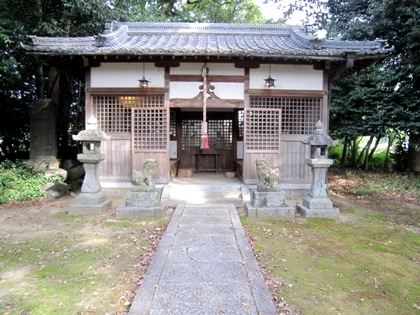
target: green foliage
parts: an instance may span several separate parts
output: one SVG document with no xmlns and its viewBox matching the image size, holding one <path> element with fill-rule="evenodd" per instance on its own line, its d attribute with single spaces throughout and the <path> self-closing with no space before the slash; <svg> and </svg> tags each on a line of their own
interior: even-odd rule
<svg viewBox="0 0 420 315">
<path fill-rule="evenodd" d="M 328 37 L 349 40 L 374 40 L 379 38 L 387 41 L 389 47 L 393 47 L 392 52 L 382 61 L 338 83 L 332 92 L 332 114 L 331 127 L 341 139 L 348 143 L 359 136 L 382 136 L 390 130 L 395 130 L 410 135 L 410 147 L 414 146 L 420 134 L 420 30 L 418 4 L 418 0 L 386 0 L 382 1 L 338 0 L 323 1 L 313 0 L 294 0 L 290 7 L 290 11 L 299 9 L 306 11 L 316 24 L 328 31 Z M 409 168 L 414 171 L 420 170 L 420 166 L 415 164 L 420 162 L 420 150 L 410 150 L 415 153 L 410 158 Z"/>
<path fill-rule="evenodd" d="M 44 196 L 44 192 L 40 189 L 42 185 L 48 183 L 53 183 L 58 181 L 62 181 L 62 178 L 58 176 L 45 176 L 44 172 L 36 171 L 34 168 L 23 162 L 19 162 L 14 163 L 10 161 L 6 161 L 0 164 L 0 204 L 9 202 L 10 201 L 26 201 L 40 198 Z"/>
<path fill-rule="evenodd" d="M 372 157 L 372 158 L 369 163 L 369 169 L 371 170 L 380 171 L 384 169 L 384 167 L 386 156 L 386 152 L 384 151 L 377 151 Z"/>
<path fill-rule="evenodd" d="M 182 10 L 184 17 L 184 21 L 191 22 L 208 22 L 231 23 L 264 23 L 265 21 L 259 7 L 250 0 L 242 1 L 234 0 L 226 1 L 204 0 L 198 1 L 190 1 L 182 5 Z"/>
<path fill-rule="evenodd" d="M 343 145 L 341 144 L 336 144 L 338 145 L 333 145 L 328 148 L 328 150 L 329 158 L 335 160 L 335 161 L 339 161 L 341 158 L 343 151 Z"/>
</svg>

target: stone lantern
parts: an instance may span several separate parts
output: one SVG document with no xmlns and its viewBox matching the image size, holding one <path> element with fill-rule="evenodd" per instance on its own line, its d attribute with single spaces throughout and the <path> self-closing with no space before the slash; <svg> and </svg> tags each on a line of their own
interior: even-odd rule
<svg viewBox="0 0 420 315">
<path fill-rule="evenodd" d="M 305 217 L 321 217 L 338 218 L 339 214 L 339 209 L 333 207 L 333 204 L 329 198 L 327 178 L 327 169 L 333 164 L 333 160 L 328 158 L 328 146 L 333 144 L 334 142 L 329 136 L 324 134 L 323 125 L 321 121 L 318 121 L 315 125 L 314 135 L 312 135 L 306 140 L 303 143 L 310 146 L 310 157 L 306 160 L 306 164 L 311 167 L 312 175 L 312 180 L 309 192 L 304 198 L 302 204 L 298 204 L 297 207 L 298 211 Z"/>
<path fill-rule="evenodd" d="M 77 135 L 73 135 L 73 139 L 82 142 L 82 153 L 77 155 L 78 160 L 83 163 L 85 171 L 85 175 L 80 194 L 76 198 L 75 203 L 71 204 L 69 210 L 69 214 L 95 214 L 102 213 L 110 208 L 111 200 L 106 200 L 106 194 L 101 190 L 101 186 L 99 180 L 98 169 L 99 163 L 105 159 L 105 154 L 101 153 L 101 142 L 110 139 L 104 132 L 97 129 L 97 119 L 92 115 L 87 122 L 87 129 L 82 131 Z"/>
</svg>

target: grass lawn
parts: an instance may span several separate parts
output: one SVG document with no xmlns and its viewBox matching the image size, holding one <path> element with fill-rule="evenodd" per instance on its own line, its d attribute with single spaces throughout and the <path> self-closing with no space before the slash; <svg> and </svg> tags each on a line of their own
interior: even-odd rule
<svg viewBox="0 0 420 315">
<path fill-rule="evenodd" d="M 256 220 L 242 217 L 242 221 L 276 304 L 279 314 L 382 314 L 420 314 L 420 233 L 419 176 L 402 176 L 352 173 L 331 175 L 330 187 L 337 196 L 334 200 L 341 211 L 340 220 L 320 219 L 298 219 L 296 223 L 270 220 Z M 40 201 L 0 206 L 0 314 L 125 314 L 165 228 L 168 218 L 160 220 L 137 220 L 117 219 L 111 214 L 95 216 L 69 216 L 64 212 L 65 202 L 61 200 L 44 203 Z"/>
<path fill-rule="evenodd" d="M 135 220 L 117 219 L 109 215 L 93 216 L 69 216 L 62 211 L 57 202 L 53 204 L 24 206 L 3 206 L 0 210 L 2 226 L 0 233 L 0 314 L 123 314 L 129 307 L 134 292 L 138 286 L 157 245 L 166 224 L 166 220 Z"/>
<path fill-rule="evenodd" d="M 298 219 L 296 223 L 270 220 L 256 220 L 242 217 L 242 222 L 248 234 L 268 285 L 275 299 L 279 314 L 341 314 L 345 315 L 358 314 L 420 314 L 420 213 L 418 177 L 411 177 L 394 175 L 362 174 L 357 173 L 331 176 L 330 185 L 336 195 L 333 202 L 341 209 L 340 221 L 318 218 Z M 370 193 L 366 195 L 366 187 L 370 187 Z"/>
</svg>

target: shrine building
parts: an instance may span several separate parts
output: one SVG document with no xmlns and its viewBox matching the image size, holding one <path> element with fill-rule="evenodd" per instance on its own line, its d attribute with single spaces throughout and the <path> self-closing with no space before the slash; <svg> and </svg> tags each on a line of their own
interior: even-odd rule
<svg viewBox="0 0 420 315">
<path fill-rule="evenodd" d="M 117 185 L 129 182 L 134 169 L 141 169 L 144 159 L 153 158 L 157 160 L 156 183 L 167 184 L 174 175 L 174 168 L 189 169 L 195 172 L 236 172 L 245 184 L 256 184 L 255 159 L 265 158 L 271 166 L 280 168 L 283 189 L 307 189 L 311 178 L 310 169 L 305 163 L 309 148 L 301 142 L 314 132 L 315 123 L 320 119 L 328 132 L 330 88 L 334 81 L 360 69 L 385 56 L 388 50 L 381 41 L 338 41 L 317 39 L 306 27 L 268 24 L 172 23 L 124 23 L 114 22 L 106 25 L 104 33 L 95 36 L 72 38 L 31 37 L 31 41 L 25 48 L 29 54 L 35 54 L 41 61 L 57 68 L 84 71 L 86 100 L 85 108 L 86 120 L 93 115 L 97 118 L 99 128 L 112 138 L 101 145 L 106 158 L 100 165 L 100 181 Z M 209 148 L 203 150 L 203 131 L 205 136 Z"/>
</svg>

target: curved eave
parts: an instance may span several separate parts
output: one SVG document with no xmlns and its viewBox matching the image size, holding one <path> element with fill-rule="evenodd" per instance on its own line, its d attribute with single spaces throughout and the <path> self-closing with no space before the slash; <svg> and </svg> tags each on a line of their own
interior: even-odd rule
<svg viewBox="0 0 420 315">
<path fill-rule="evenodd" d="M 29 54 L 42 56 L 61 57 L 67 57 L 69 58 L 77 56 L 94 57 L 118 57 L 116 56 L 146 58 L 151 57 L 170 58 L 185 57 L 208 58 L 246 58 L 269 59 L 280 59 L 303 60 L 334 61 L 345 61 L 350 53 L 355 60 L 372 59 L 379 59 L 383 58 L 387 55 L 388 51 L 382 50 L 378 51 L 360 52 L 355 52 L 351 51 L 345 52 L 326 52 L 322 53 L 306 52 L 293 52 L 289 51 L 285 52 L 277 52 L 268 54 L 254 53 L 232 53 L 228 54 L 224 53 L 202 52 L 149 52 L 145 51 L 140 53 L 135 51 L 120 50 L 104 51 L 64 51 L 60 50 L 52 51 L 46 51 L 35 49 L 31 46 L 25 46 L 25 48 Z"/>
</svg>

